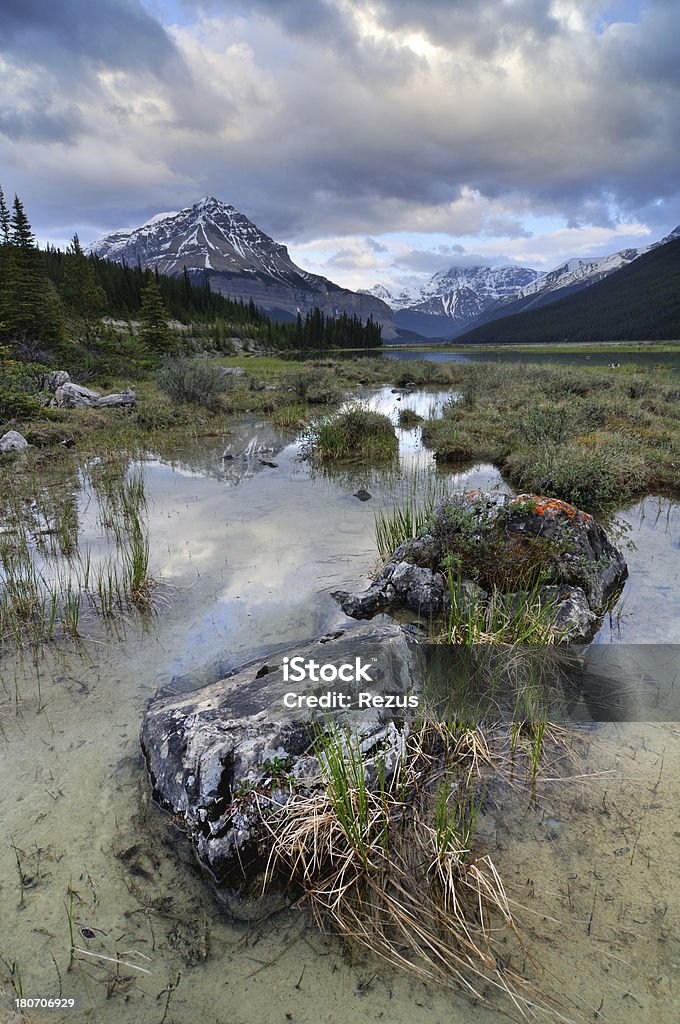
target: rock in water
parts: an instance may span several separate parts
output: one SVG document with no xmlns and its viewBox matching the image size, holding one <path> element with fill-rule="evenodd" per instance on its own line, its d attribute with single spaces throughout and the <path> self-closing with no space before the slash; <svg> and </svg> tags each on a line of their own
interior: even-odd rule
<svg viewBox="0 0 680 1024">
<path fill-rule="evenodd" d="M 555 606 L 556 613 L 552 628 L 562 642 L 582 643 L 591 640 L 611 599 L 616 595 L 628 573 L 624 558 L 592 516 L 554 497 L 471 492 L 445 498 L 435 509 L 429 526 L 430 532 L 399 546 L 385 565 L 377 581 L 359 594 L 333 593 L 347 615 L 365 619 L 387 609 L 406 609 L 429 621 L 447 612 L 452 602 L 448 576 L 452 565 L 458 566 L 460 580 L 456 585 L 456 600 L 480 605 L 489 596 L 478 584 L 479 576 L 494 574 L 493 586 L 520 601 L 523 565 L 540 570 L 544 584 L 539 597 Z"/>
<path fill-rule="evenodd" d="M 265 801 L 286 802 L 293 787 L 299 791 L 321 786 L 319 763 L 312 749 L 313 726 L 328 727 L 329 712 L 356 735 L 365 753 L 370 770 L 373 756 L 386 757 L 387 771 L 396 769 L 403 744 L 402 724 L 407 711 L 376 706 L 359 707 L 359 694 L 393 694 L 403 702 L 420 687 L 415 650 L 398 625 L 385 627 L 363 626 L 272 656 L 258 660 L 228 677 L 193 692 L 177 694 L 169 686 L 151 701 L 142 724 L 141 741 L 156 800 L 183 821 L 199 859 L 215 879 L 234 888 L 243 888 L 244 874 L 251 880 L 266 866 L 270 843 L 257 802 L 251 799 L 256 788 Z M 310 660 L 325 665 L 357 667 L 364 669 L 359 680 L 296 681 L 294 667 Z M 348 707 L 298 707 L 293 697 L 318 697 L 339 691 L 353 703 Z M 301 658 L 290 666 L 290 680 L 284 678 L 283 659 Z"/>
</svg>

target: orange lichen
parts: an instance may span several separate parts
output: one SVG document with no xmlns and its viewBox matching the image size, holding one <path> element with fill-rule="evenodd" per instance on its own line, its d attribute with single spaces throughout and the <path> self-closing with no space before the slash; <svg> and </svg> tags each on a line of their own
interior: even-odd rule
<svg viewBox="0 0 680 1024">
<path fill-rule="evenodd" d="M 532 512 L 552 521 L 559 514 L 565 515 L 569 520 L 579 524 L 584 524 L 591 521 L 591 517 L 563 500 L 539 495 L 522 494 L 517 496 L 510 504 L 518 510 Z"/>
</svg>

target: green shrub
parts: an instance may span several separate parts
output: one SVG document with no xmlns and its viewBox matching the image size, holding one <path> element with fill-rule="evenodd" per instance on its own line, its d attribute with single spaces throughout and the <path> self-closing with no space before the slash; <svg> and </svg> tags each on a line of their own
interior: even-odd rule
<svg viewBox="0 0 680 1024">
<path fill-rule="evenodd" d="M 40 413 L 42 406 L 40 398 L 44 375 L 50 372 L 48 367 L 38 363 L 25 363 L 5 361 L 0 368 L 0 423 L 13 419 L 28 419 Z"/>
<path fill-rule="evenodd" d="M 233 379 L 224 373 L 220 367 L 205 360 L 187 360 L 179 359 L 168 359 L 159 370 L 156 377 L 159 388 L 173 401 L 178 403 L 199 405 L 212 410 L 219 409 L 223 395 L 233 387 Z"/>
<path fill-rule="evenodd" d="M 344 392 L 338 383 L 337 376 L 330 368 L 314 366 L 303 366 L 293 372 L 290 376 L 290 383 L 298 398 L 311 404 L 334 404 L 343 400 Z"/>
</svg>

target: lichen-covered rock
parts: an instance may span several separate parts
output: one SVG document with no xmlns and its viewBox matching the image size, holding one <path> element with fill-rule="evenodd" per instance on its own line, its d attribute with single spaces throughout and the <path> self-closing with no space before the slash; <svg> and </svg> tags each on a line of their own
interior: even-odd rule
<svg viewBox="0 0 680 1024">
<path fill-rule="evenodd" d="M 386 757 L 386 770 L 396 769 L 403 744 L 403 725 L 407 708 L 360 705 L 360 693 L 379 698 L 385 694 L 395 695 L 403 706 L 420 685 L 416 654 L 403 631 L 397 626 L 366 626 L 339 633 L 247 665 L 230 676 L 192 692 L 174 693 L 171 685 L 154 698 L 146 711 L 141 731 L 141 741 L 156 800 L 183 821 L 200 861 L 218 881 L 238 889 L 265 869 L 269 852 L 269 834 L 262 822 L 261 805 L 286 802 L 292 790 L 308 791 L 323 784 L 312 741 L 314 724 L 324 729 L 330 711 L 338 724 L 346 724 L 366 752 L 369 771 L 372 757 Z M 359 665 L 365 669 L 360 679 L 337 682 L 285 680 L 284 657 L 334 666 Z M 311 707 L 305 701 L 339 691 L 352 702 L 347 706 Z M 301 707 L 288 694 L 304 697 Z"/>
<path fill-rule="evenodd" d="M 532 495 L 509 495 L 500 493 L 468 492 L 445 497 L 435 508 L 426 533 L 399 546 L 368 590 L 360 594 L 333 593 L 347 615 L 366 619 L 382 611 L 401 608 L 416 613 L 422 621 L 430 621 L 451 608 L 450 579 L 455 581 L 457 601 L 479 606 L 492 590 L 520 597 L 527 580 L 540 580 L 539 601 L 554 607 L 553 633 L 563 642 L 585 642 L 593 637 L 602 615 L 628 575 L 624 558 L 592 516 L 558 499 Z"/>
<path fill-rule="evenodd" d="M 604 530 L 592 516 L 558 499 L 523 494 L 508 499 L 501 528 L 504 536 L 510 537 L 528 534 L 549 542 L 553 550 L 556 574 L 561 575 L 564 581 L 582 587 L 592 611 L 602 613 L 627 576 L 627 567 L 621 552 L 609 541 Z"/>
</svg>

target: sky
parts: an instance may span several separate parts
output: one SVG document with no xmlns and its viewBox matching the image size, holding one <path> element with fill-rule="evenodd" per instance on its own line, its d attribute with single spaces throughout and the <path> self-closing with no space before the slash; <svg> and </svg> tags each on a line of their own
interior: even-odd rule
<svg viewBox="0 0 680 1024">
<path fill-rule="evenodd" d="M 516 264 L 547 270 L 569 257 L 604 254 L 658 240 L 680 223 L 680 0 L 286 0 L 0 0 L 0 183 L 7 197 L 20 194 L 39 242 L 65 245 L 76 231 L 84 245 L 120 227 L 135 227 L 160 211 L 180 210 L 208 194 L 233 205 L 279 242 L 286 243 L 296 263 L 348 287 L 413 287 L 449 266 Z"/>
</svg>

